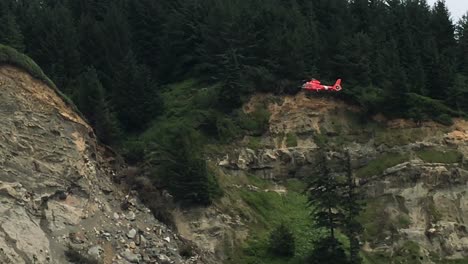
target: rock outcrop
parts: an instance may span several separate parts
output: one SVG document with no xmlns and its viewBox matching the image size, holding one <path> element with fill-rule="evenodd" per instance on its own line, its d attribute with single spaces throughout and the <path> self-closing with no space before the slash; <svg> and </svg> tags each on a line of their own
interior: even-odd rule
<svg viewBox="0 0 468 264">
<path fill-rule="evenodd" d="M 270 99 L 266 96 L 255 96 L 246 107 L 246 112 L 266 100 L 271 115 L 269 132 L 256 140 L 261 142 L 260 148 L 236 147 L 218 159 L 217 164 L 228 173 L 235 175 L 243 172 L 256 175 L 265 179 L 280 180 L 291 177 L 302 178 L 313 175 L 318 161 L 317 154 L 321 146 L 326 145 L 330 166 L 334 173 L 344 173 L 344 151 L 350 151 L 355 174 L 368 198 L 367 207 L 363 214 L 362 221 L 366 230 L 363 238 L 365 242 L 364 249 L 369 252 L 379 252 L 390 257 L 409 241 L 416 243 L 420 254 L 418 261 L 431 264 L 434 259 L 455 259 L 468 258 L 468 168 L 465 158 L 468 154 L 468 122 L 463 120 L 455 120 L 454 125 L 448 127 L 429 122 L 418 124 L 405 120 L 387 120 L 377 116 L 375 121 L 362 122 L 359 116 L 359 110 L 340 102 L 329 99 L 309 97 L 302 93 L 295 96 Z M 294 146 L 288 146 L 288 135 L 295 138 Z M 245 138 L 244 143 L 248 142 L 250 138 Z"/>
<path fill-rule="evenodd" d="M 76 113 L 51 89 L 25 72 L 13 67 L 2 65 L 0 69 L 0 263 L 52 263 L 63 264 L 73 260 L 77 263 L 96 260 L 100 263 L 209 263 L 194 252 L 180 249 L 184 246 L 184 239 L 156 220 L 148 209 L 143 206 L 132 192 L 125 192 L 113 183 L 111 179 L 122 168 L 112 151 L 98 143 L 90 126 Z"/>
</svg>

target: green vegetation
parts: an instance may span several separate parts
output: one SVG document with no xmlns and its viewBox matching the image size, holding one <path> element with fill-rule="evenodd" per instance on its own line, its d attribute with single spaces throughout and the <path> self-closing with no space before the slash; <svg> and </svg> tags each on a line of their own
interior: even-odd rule
<svg viewBox="0 0 468 264">
<path fill-rule="evenodd" d="M 225 175 L 220 175 L 220 183 L 226 191 L 224 197 L 218 204 L 229 200 L 230 202 L 222 206 L 226 206 L 226 211 L 233 211 L 237 214 L 240 214 L 245 220 L 250 219 L 250 226 L 251 234 L 245 243 L 241 245 L 232 252 L 232 261 L 227 263 L 264 264 L 272 264 L 303 263 L 303 259 L 308 253 L 312 247 L 314 239 L 318 237 L 321 231 L 314 228 L 311 222 L 309 210 L 307 210 L 307 197 L 303 192 L 305 185 L 299 180 L 291 179 L 284 183 L 287 191 L 285 193 L 272 191 L 276 188 L 271 182 L 263 180 L 253 176 L 238 176 L 234 177 Z M 271 250 L 270 236 L 271 232 L 282 224 L 286 225 L 295 238 L 295 252 L 294 256 L 285 258 L 276 256 Z M 244 186 L 251 185 L 259 188 L 257 191 L 249 190 L 245 187 L 241 188 L 226 188 L 233 185 L 239 185 Z"/>
<path fill-rule="evenodd" d="M 260 149 L 262 147 L 261 138 L 262 137 L 255 137 L 253 136 L 248 138 L 248 142 L 247 147 L 254 150 Z"/>
<path fill-rule="evenodd" d="M 386 169 L 394 166 L 409 160 L 409 155 L 405 154 L 395 153 L 388 153 L 376 158 L 376 159 L 371 161 L 363 167 L 359 168 L 356 172 L 356 176 L 361 178 L 365 178 L 370 177 L 376 175 L 380 175 Z"/>
<path fill-rule="evenodd" d="M 159 144 L 149 149 L 147 161 L 154 164 L 160 163 L 160 165 L 152 165 L 156 172 L 152 176 L 152 180 L 157 183 L 157 186 L 165 188 L 174 196 L 174 200 L 185 205 L 195 204 L 204 205 L 209 205 L 222 194 L 216 178 L 213 173 L 208 167 L 206 161 L 203 157 L 202 147 L 199 134 L 193 129 L 182 126 L 174 126 L 163 131 L 160 136 Z"/>
<path fill-rule="evenodd" d="M 396 230 L 400 228 L 407 228 L 411 223 L 409 217 L 405 212 L 406 210 L 399 198 L 388 195 L 368 200 L 368 202 L 364 210 L 359 217 L 359 222 L 364 226 L 364 240 L 373 243 L 377 243 L 385 241 L 386 237 L 392 237 L 396 238 Z M 391 215 L 385 209 L 390 207 L 395 207 L 401 212 L 395 215 Z"/>
<path fill-rule="evenodd" d="M 34 77 L 42 81 L 52 88 L 57 89 L 54 83 L 47 77 L 39 66 L 29 57 L 21 53 L 10 47 L 0 44 L 0 64 L 9 64 L 20 68 L 24 70 Z"/>
<path fill-rule="evenodd" d="M 115 114 L 111 109 L 103 87 L 97 76 L 97 71 L 93 68 L 89 68 L 80 75 L 74 84 L 79 87 L 84 87 L 81 89 L 76 89 L 72 96 L 74 101 L 80 109 L 83 109 L 83 112 L 88 118 L 89 123 L 93 126 L 98 136 L 104 143 L 109 144 L 115 143 L 121 136 L 121 128 L 119 127 L 119 123 Z"/>
<path fill-rule="evenodd" d="M 317 264 L 329 261 L 339 264 L 353 263 L 358 264 L 363 263 L 360 254 L 360 239 L 363 228 L 358 219 L 363 207 L 364 198 L 359 190 L 353 175 L 350 152 L 346 150 L 346 158 L 338 161 L 345 164 L 344 168 L 346 172 L 346 177 L 341 177 L 333 174 L 329 167 L 330 161 L 325 150 L 321 150 L 317 167 L 317 173 L 309 177 L 308 182 L 307 190 L 309 202 L 312 207 L 312 217 L 315 222 L 317 227 L 326 230 L 326 234 L 319 239 L 307 259 L 306 263 Z M 345 244 L 349 252 L 349 257 L 345 253 Z"/>
<path fill-rule="evenodd" d="M 424 161 L 426 162 L 433 163 L 457 163 L 462 161 L 463 155 L 463 154 L 455 150 L 446 150 L 428 149 L 424 149 L 416 152 L 416 155 Z"/>
<path fill-rule="evenodd" d="M 269 123 L 270 114 L 268 110 L 265 105 L 257 105 L 254 111 L 246 114 L 242 112 L 238 113 L 237 120 L 239 127 L 249 132 L 249 133 L 257 136 L 261 135 L 268 129 Z"/>
<path fill-rule="evenodd" d="M 422 201 L 422 206 L 424 209 L 431 223 L 435 223 L 441 220 L 442 219 L 442 215 L 441 214 L 437 209 L 434 202 L 433 197 L 427 197 L 426 199 Z"/>
<path fill-rule="evenodd" d="M 325 83 L 341 77 L 347 87 L 340 93 L 342 98 L 360 105 L 370 114 L 383 113 L 393 117 L 410 117 L 418 121 L 430 119 L 449 125 L 453 116 L 465 116 L 468 111 L 468 17 L 462 18 L 455 27 L 443 1 L 439 1 L 431 8 L 423 1 L 397 1 L 389 5 L 382 1 L 373 1 L 371 7 L 363 1 L 334 0 L 330 1 L 261 0 L 185 1 L 175 4 L 170 0 L 153 1 L 149 0 L 95 1 L 74 2 L 65 0 L 53 1 L 30 0 L 26 2 L 5 0 L 0 3 L 0 42 L 13 47 L 31 56 L 66 95 L 83 94 L 88 88 L 76 83 L 89 68 L 94 68 L 108 106 L 100 109 L 116 117 L 117 124 L 122 130 L 119 140 L 103 139 L 116 145 L 137 134 L 141 134 L 160 119 L 190 116 L 191 123 L 208 137 L 227 142 L 239 134 L 237 128 L 257 136 L 266 130 L 268 113 L 262 105 L 254 113 L 246 114 L 236 110 L 254 93 L 295 94 L 302 80 L 318 75 Z M 53 86 L 52 82 L 33 64 L 2 46 L 0 61 L 13 63 Z M 109 133 L 101 133 L 100 138 L 107 137 Z M 393 21 L 404 21 L 404 25 L 398 24 Z M 328 14 L 334 14 L 334 19 L 330 20 Z M 294 146 L 292 138 L 287 143 Z M 270 101 L 278 100 L 273 96 Z"/>
<path fill-rule="evenodd" d="M 282 223 L 271 232 L 269 238 L 269 249 L 272 254 L 281 257 L 290 257 L 294 256 L 295 248 L 295 239 L 294 235 L 289 228 L 289 227 Z"/>
<path fill-rule="evenodd" d="M 286 146 L 289 147 L 296 147 L 298 143 L 297 141 L 297 137 L 296 134 L 290 133 L 289 132 L 286 136 Z"/>
<path fill-rule="evenodd" d="M 404 243 L 404 244 L 397 248 L 393 255 L 391 257 L 389 254 L 381 253 L 368 253 L 364 254 L 364 264 L 404 264 L 408 263 L 415 264 L 426 263 L 422 254 L 421 254 L 419 245 L 416 242 L 408 241 Z"/>
<path fill-rule="evenodd" d="M 73 110 L 84 118 L 84 117 L 79 110 L 75 105 L 71 99 L 58 89 L 54 83 L 47 76 L 37 64 L 29 57 L 21 53 L 10 47 L 0 44 L 0 64 L 6 64 L 15 66 L 25 71 L 35 78 L 42 81 L 51 88 L 63 99 L 65 103 L 73 109 Z"/>
<path fill-rule="evenodd" d="M 306 260 L 306 263 L 311 264 L 333 263 L 336 264 L 350 264 L 351 262 L 349 261 L 341 243 L 335 238 L 330 237 L 326 237 L 318 242 L 316 246 Z"/>
<path fill-rule="evenodd" d="M 258 104 L 251 113 L 245 113 L 238 108 L 254 93 L 295 94 L 303 79 L 319 76 L 324 83 L 342 77 L 346 88 L 336 96 L 362 106 L 368 114 L 383 113 L 392 117 L 410 117 L 417 121 L 432 119 L 449 126 L 453 116 L 465 116 L 468 111 L 468 16 L 463 17 L 455 28 L 444 2 L 439 0 L 431 9 L 424 1 L 357 1 L 339 0 L 317 1 L 277 0 L 195 0 L 187 1 L 161 0 L 80 1 L 4 0 L 0 2 L 0 42 L 24 52 L 40 65 L 44 72 L 29 58 L 4 45 L 0 45 L 0 63 L 20 67 L 58 91 L 54 83 L 66 94 L 72 97 L 96 130 L 101 140 L 119 148 L 130 162 L 144 165 L 151 173 L 153 186 L 170 189 L 177 201 L 205 204 L 219 201 L 219 189 L 214 175 L 205 162 L 206 144 L 215 145 L 229 143 L 246 135 L 251 136 L 247 144 L 254 149 L 261 147 L 261 136 L 267 131 L 270 114 L 265 104 Z M 238 208 L 237 214 L 256 219 L 255 231 L 236 260 L 242 263 L 285 263 L 302 262 L 318 232 L 312 228 L 306 207 L 307 199 L 295 186 L 286 194 L 240 189 L 232 190 L 225 199 L 239 199 L 250 209 Z M 296 237 L 296 254 L 289 260 L 274 258 L 268 250 L 268 233 L 283 221 Z M 400 145 L 416 141 L 431 134 L 431 130 L 415 128 L 398 131 L 375 131 L 375 144 Z M 370 177 L 408 159 L 406 154 L 385 154 L 356 171 L 357 177 Z M 368 223 L 373 216 L 386 228 L 409 225 L 409 219 L 404 215 L 383 219 L 367 210 L 364 214 L 367 236 L 376 235 L 378 226 Z M 425 150 L 417 153 L 424 161 L 452 163 L 460 159 L 459 153 Z M 330 137 L 318 133 L 315 140 L 320 147 L 332 141 L 339 146 L 348 140 L 345 136 Z M 243 179 L 248 183 L 264 189 L 272 186 L 254 179 Z M 286 146 L 297 146 L 297 135 L 287 134 Z M 333 237 L 323 245 L 335 247 L 338 241 Z M 338 133 L 346 128 L 338 122 L 333 127 Z M 413 245 L 405 245 L 409 253 L 416 255 Z M 69 105 L 74 106 L 64 95 L 60 94 Z M 369 205 L 377 212 L 378 205 Z"/>
<path fill-rule="evenodd" d="M 388 146 L 399 146 L 423 140 L 425 138 L 430 136 L 434 136 L 434 129 L 422 128 L 416 128 L 396 129 L 380 128 L 375 129 L 375 136 L 374 138 L 376 146 L 384 144 Z M 442 128 L 441 131 L 435 133 L 444 133 Z"/>
</svg>

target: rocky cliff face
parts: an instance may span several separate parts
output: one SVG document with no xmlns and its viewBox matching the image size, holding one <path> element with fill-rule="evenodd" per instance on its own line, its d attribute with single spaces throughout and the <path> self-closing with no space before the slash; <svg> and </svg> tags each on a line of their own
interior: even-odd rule
<svg viewBox="0 0 468 264">
<path fill-rule="evenodd" d="M 245 107 L 246 113 L 261 105 L 266 105 L 271 113 L 269 131 L 261 137 L 247 137 L 213 161 L 227 188 L 244 188 L 250 191 L 259 191 L 258 187 L 229 182 L 234 177 L 241 178 L 248 174 L 278 182 L 286 178 L 302 178 L 313 175 L 319 149 L 327 145 L 330 166 L 334 173 L 343 173 L 343 151 L 350 150 L 355 175 L 369 199 L 361 218 L 365 228 L 363 249 L 367 252 L 391 257 L 399 255 L 403 251 L 414 255 L 413 263 L 439 263 L 440 259 L 468 258 L 468 200 L 467 193 L 468 173 L 465 158 L 468 153 L 468 121 L 458 120 L 450 127 L 429 123 L 416 124 L 405 120 L 386 120 L 381 116 L 372 121 L 361 121 L 358 109 L 335 100 L 298 94 L 297 96 L 277 97 L 261 95 L 254 97 Z M 73 258 L 79 263 L 98 261 L 105 263 L 212 263 L 211 255 L 205 255 L 189 249 L 183 238 L 156 220 L 148 209 L 139 202 L 135 194 L 124 190 L 112 182 L 112 177 L 119 173 L 123 165 L 109 149 L 97 143 L 93 131 L 83 119 L 69 108 L 55 92 L 23 71 L 7 66 L 0 66 L 0 263 L 67 263 Z M 248 223 L 255 220 L 248 206 L 239 202 L 235 196 L 227 195 L 212 207 L 173 212 L 179 232 L 219 259 L 226 259 L 226 248 L 234 248 L 249 235 Z M 281 193 L 287 191 L 279 185 L 277 189 L 263 190 Z"/>
<path fill-rule="evenodd" d="M 181 254 L 181 248 L 185 246 L 180 237 L 155 219 L 147 208 L 140 204 L 132 192 L 127 193 L 112 183 L 111 177 L 120 171 L 121 167 L 110 150 L 98 144 L 91 128 L 81 117 L 71 110 L 53 90 L 19 69 L 7 66 L 0 66 L 0 263 L 68 263 L 72 258 L 78 263 L 96 263 L 139 263 L 207 263 L 201 257 L 193 254 L 189 256 L 186 249 Z"/>
<path fill-rule="evenodd" d="M 244 108 L 247 113 L 260 104 L 266 104 L 271 114 L 269 132 L 258 138 L 247 137 L 236 147 L 228 152 L 216 162 L 227 173 L 232 175 L 253 174 L 259 177 L 276 181 L 287 178 L 302 178 L 313 175 L 318 149 L 326 144 L 329 163 L 334 173 L 344 173 L 343 159 L 345 150 L 350 150 L 355 175 L 360 185 L 367 194 L 367 205 L 360 219 L 365 228 L 363 249 L 367 252 L 391 258 L 403 253 L 414 255 L 414 263 L 437 263 L 442 259 L 453 259 L 468 258 L 468 198 L 467 193 L 468 173 L 465 158 L 468 153 L 468 121 L 456 120 L 453 126 L 448 127 L 429 122 L 418 124 L 405 120 L 388 120 L 378 116 L 372 121 L 362 121 L 358 109 L 335 100 L 306 95 L 301 93 L 296 96 L 276 97 L 263 95 L 255 97 Z M 253 149 L 248 147 L 251 140 L 255 140 L 257 148 Z M 198 227 L 191 231 L 200 231 Z"/>
</svg>

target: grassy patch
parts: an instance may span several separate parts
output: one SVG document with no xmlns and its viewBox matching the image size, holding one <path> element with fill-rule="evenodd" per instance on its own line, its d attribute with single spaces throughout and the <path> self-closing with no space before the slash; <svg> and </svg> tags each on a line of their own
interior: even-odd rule
<svg viewBox="0 0 468 264">
<path fill-rule="evenodd" d="M 286 146 L 289 147 L 297 147 L 298 143 L 296 134 L 290 133 L 289 132 L 286 136 Z"/>
<path fill-rule="evenodd" d="M 425 150 L 420 150 L 416 152 L 416 155 L 424 161 L 426 162 L 433 163 L 457 163 L 462 161 L 462 157 L 463 157 L 462 153 L 459 152 L 455 150 L 447 150 L 447 151 L 432 149 L 423 149 Z"/>
<path fill-rule="evenodd" d="M 274 188 L 274 184 L 268 181 L 252 176 L 234 176 L 225 175 L 221 177 L 220 182 L 225 186 L 230 186 L 234 185 L 243 186 L 244 188 L 230 188 L 225 196 L 231 199 L 231 203 L 226 205 L 231 210 L 242 212 L 242 216 L 251 218 L 249 225 L 251 232 L 249 237 L 246 242 L 239 247 L 232 255 L 231 260 L 227 263 L 259 264 L 263 263 L 268 264 L 303 263 L 303 257 L 309 252 L 312 247 L 312 243 L 319 233 L 313 226 L 307 205 L 307 197 L 301 192 L 305 187 L 303 183 L 297 180 L 292 180 L 285 182 L 288 192 L 280 194 L 270 190 Z M 290 258 L 283 258 L 275 256 L 269 251 L 269 233 L 281 223 L 285 223 L 291 230 L 295 238 L 295 245 L 296 251 L 294 256 Z M 258 191 L 252 191 L 244 186 L 249 185 L 258 187 Z"/>
<path fill-rule="evenodd" d="M 303 182 L 297 179 L 291 178 L 293 179 L 288 179 L 285 183 L 287 190 L 293 192 L 300 193 L 304 193 L 306 189 L 306 184 Z"/>
<path fill-rule="evenodd" d="M 388 129 L 384 128 L 382 129 L 377 129 L 375 132 L 375 145 L 380 145 L 384 144 L 388 146 L 399 146 L 423 140 L 424 138 L 430 135 L 429 131 L 421 128 L 397 129 Z"/>
<path fill-rule="evenodd" d="M 378 175 L 382 173 L 386 169 L 394 166 L 409 160 L 409 155 L 405 154 L 390 153 L 381 156 L 374 160 L 370 161 L 367 165 L 356 170 L 356 176 L 362 178 L 370 177 L 374 175 Z"/>
<path fill-rule="evenodd" d="M 56 92 L 58 96 L 62 98 L 66 104 L 70 107 L 77 113 L 85 120 L 87 120 L 84 117 L 69 97 L 62 93 L 56 86 L 45 74 L 42 70 L 32 59 L 10 47 L 0 44 L 0 65 L 3 64 L 12 65 L 22 69 L 28 73 L 35 78 L 42 81 Z"/>
<path fill-rule="evenodd" d="M 253 150 L 256 150 L 262 148 L 262 146 L 263 146 L 261 141 L 261 137 L 255 137 L 251 136 L 253 137 L 249 137 L 247 145 L 247 147 Z"/>
<path fill-rule="evenodd" d="M 261 135 L 268 130 L 269 124 L 270 114 L 266 106 L 267 105 L 260 104 L 256 106 L 254 112 L 248 113 L 238 112 L 236 119 L 238 125 L 242 129 L 253 135 L 257 136 Z"/>
</svg>

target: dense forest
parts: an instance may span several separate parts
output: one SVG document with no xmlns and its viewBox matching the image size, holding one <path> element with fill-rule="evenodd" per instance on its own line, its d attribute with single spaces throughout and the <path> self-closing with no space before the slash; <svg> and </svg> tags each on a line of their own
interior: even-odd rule
<svg viewBox="0 0 468 264">
<path fill-rule="evenodd" d="M 408 117 L 417 120 L 432 119 L 449 125 L 453 116 L 465 116 L 468 112 L 468 15 L 457 21 L 452 20 L 444 1 L 438 1 L 431 7 L 425 0 L 136 0 L 1 0 L 0 5 L 0 43 L 12 47 L 34 59 L 60 90 L 70 98 L 94 127 L 100 139 L 105 143 L 121 147 L 129 162 L 158 163 L 158 152 L 165 151 L 165 156 L 174 156 L 173 163 L 164 165 L 165 175 L 187 175 L 190 171 L 182 172 L 178 163 L 191 164 L 196 168 L 204 168 L 196 153 L 203 147 L 192 142 L 207 140 L 229 141 L 246 131 L 261 133 L 266 126 L 264 112 L 258 111 L 248 119 L 236 109 L 254 92 L 296 93 L 303 81 L 314 77 L 328 82 L 342 77 L 344 89 L 338 96 L 363 107 L 368 114 L 381 113 L 395 117 Z M 187 92 L 199 87 L 202 93 L 189 100 L 183 97 Z M 199 176 L 211 178 L 208 173 L 201 172 Z M 207 201 L 209 197 L 199 197 L 194 200 Z"/>
<path fill-rule="evenodd" d="M 280 93 L 297 91 L 303 80 L 313 77 L 333 81 L 338 77 L 343 78 L 345 89 L 342 96 L 362 105 L 370 112 L 382 112 L 391 115 L 423 119 L 431 118 L 446 122 L 450 116 L 461 115 L 468 111 L 468 16 L 455 23 L 451 18 L 443 0 L 431 7 L 423 0 L 313 0 L 228 0 L 224 1 L 208 0 L 121 0 L 117 1 L 103 0 L 3 0 L 0 4 L 0 43 L 11 46 L 33 58 L 64 93 L 70 96 L 98 131 L 104 141 L 113 142 L 123 135 L 115 129 L 128 133 L 141 131 L 161 113 L 164 103 L 160 95 L 166 84 L 193 78 L 206 83 L 219 83 L 215 101 L 209 106 L 229 115 L 248 95 L 258 91 Z"/>
<path fill-rule="evenodd" d="M 135 186 L 140 186 L 140 198 L 147 203 L 159 220 L 172 224 L 159 190 L 168 189 L 176 202 L 207 205 L 223 194 L 204 156 L 208 143 L 228 143 L 245 135 L 261 136 L 268 127 L 269 112 L 261 107 L 248 114 L 238 109 L 254 93 L 294 94 L 298 92 L 303 82 L 312 78 L 332 83 L 337 78 L 343 78 L 343 91 L 333 95 L 363 108 L 366 115 L 382 113 L 389 117 L 411 118 L 417 121 L 432 120 L 449 125 L 454 117 L 466 117 L 468 113 L 468 14 L 458 21 L 453 21 L 443 0 L 429 6 L 426 0 L 68 0 L 0 0 L 0 62 L 12 62 L 37 73 L 33 75 L 57 87 L 79 110 L 92 125 L 101 141 L 118 149 L 129 163 L 145 169 L 147 183 L 140 177 L 129 177 Z M 335 263 L 361 263 L 359 237 L 362 227 L 356 220 L 362 206 L 360 193 L 355 189 L 350 154 L 343 163 L 347 165 L 347 175 L 345 184 L 331 177 L 324 151 L 319 175 L 308 186 L 310 203 L 314 205 L 313 217 L 320 227 L 328 229 L 329 233 L 313 251 L 309 263 L 331 260 Z M 281 225 L 271 233 L 272 250 L 281 257 L 294 255 L 294 238 L 287 226 Z M 349 262 L 335 232 L 339 228 L 349 239 Z M 34 65 L 16 51 L 26 54 L 35 61 L 55 85 Z"/>
</svg>

